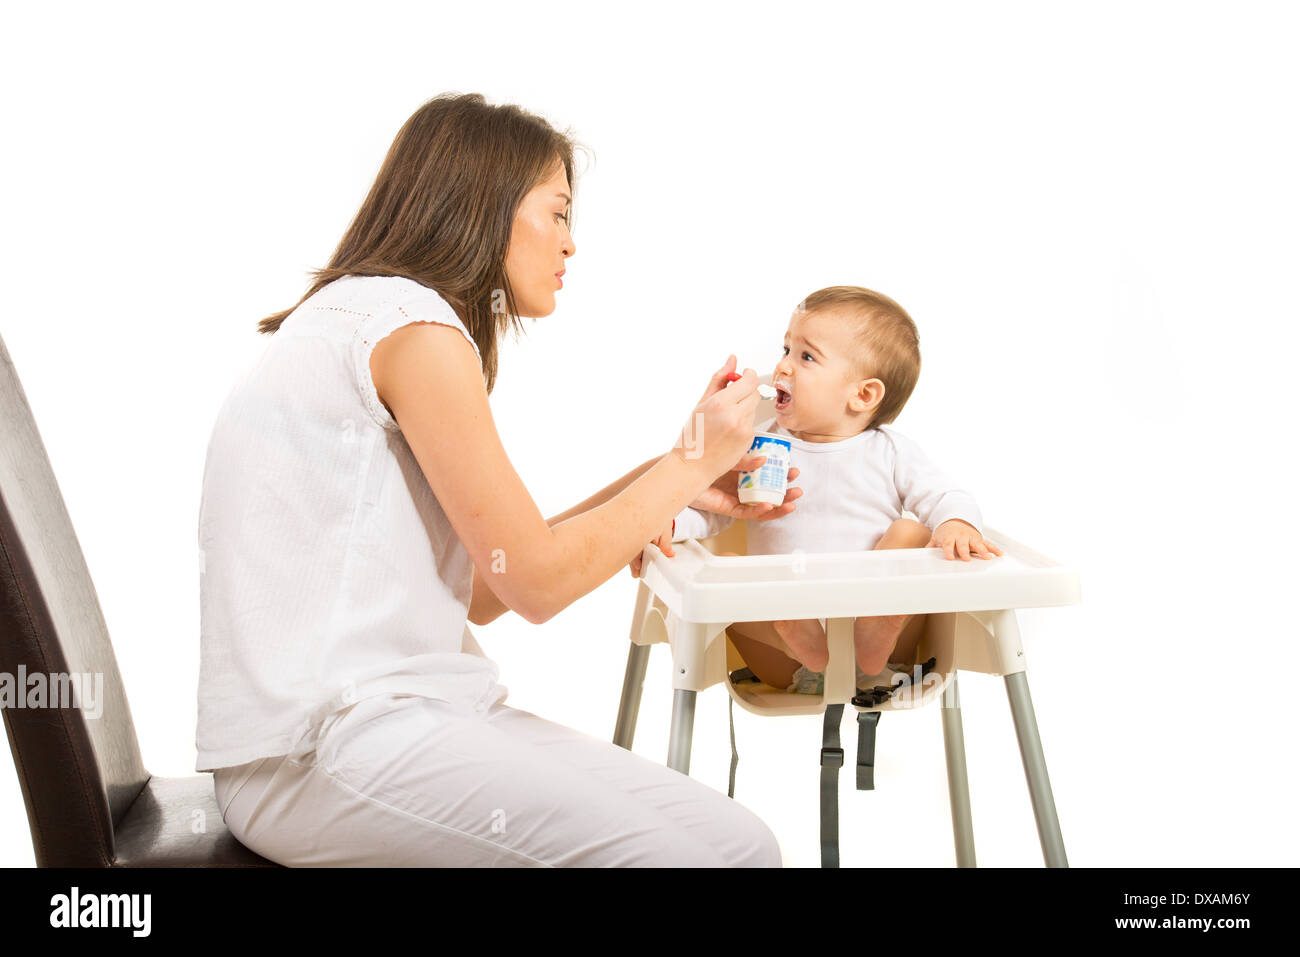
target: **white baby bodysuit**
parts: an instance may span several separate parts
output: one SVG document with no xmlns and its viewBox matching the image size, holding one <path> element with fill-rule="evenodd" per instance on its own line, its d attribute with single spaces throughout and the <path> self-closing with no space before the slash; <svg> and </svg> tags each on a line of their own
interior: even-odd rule
<svg viewBox="0 0 1300 957">
<path fill-rule="evenodd" d="M 795 502 L 794 512 L 777 519 L 747 522 L 746 534 L 748 554 L 822 553 L 873 549 L 886 530 L 907 509 L 932 530 L 948 519 L 962 519 L 983 533 L 982 516 L 972 495 L 956 486 L 943 471 L 933 464 L 916 443 L 887 426 L 872 427 L 845 440 L 817 444 L 795 438 L 772 419 L 757 430 L 783 436 L 791 441 L 791 466 L 800 470 L 793 484 L 804 492 Z M 677 516 L 673 541 L 711 537 L 732 524 L 733 518 L 688 508 Z"/>
</svg>

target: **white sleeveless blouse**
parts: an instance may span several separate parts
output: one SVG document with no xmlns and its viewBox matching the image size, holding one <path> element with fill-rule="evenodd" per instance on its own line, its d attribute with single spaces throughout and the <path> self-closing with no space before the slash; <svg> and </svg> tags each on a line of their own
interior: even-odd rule
<svg viewBox="0 0 1300 957">
<path fill-rule="evenodd" d="M 474 568 L 392 416 L 380 402 L 370 375 L 370 352 L 389 332 L 413 322 L 436 322 L 457 328 L 479 350 L 450 305 L 436 292 L 404 277 L 348 277 L 330 283 L 288 315 L 257 362 L 240 378 L 219 411 L 207 451 L 199 519 L 201 638 L 196 770 L 202 771 L 310 749 L 330 717 L 368 695 L 393 692 L 437 698 L 479 712 L 506 697 L 497 665 L 483 654 L 466 625 Z"/>
</svg>

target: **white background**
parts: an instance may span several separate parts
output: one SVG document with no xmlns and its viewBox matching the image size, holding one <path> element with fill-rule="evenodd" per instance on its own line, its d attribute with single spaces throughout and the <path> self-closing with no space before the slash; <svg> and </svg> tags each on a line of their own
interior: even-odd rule
<svg viewBox="0 0 1300 957">
<path fill-rule="evenodd" d="M 825 284 L 862 284 L 898 299 L 918 321 L 925 367 L 916 393 L 896 424 L 977 495 L 989 524 L 1080 571 L 1084 603 L 1021 614 L 1029 680 L 1071 865 L 1280 865 L 1294 863 L 1295 616 L 1287 596 L 1296 574 L 1291 369 L 1297 338 L 1296 15 L 1285 4 L 1082 4 L 660 4 L 635 12 L 611 5 L 266 4 L 24 5 L 7 11 L 3 57 L 3 338 L 17 366 L 101 599 L 148 770 L 163 777 L 192 774 L 199 638 L 196 528 L 203 460 L 215 413 L 238 373 L 264 346 L 256 320 L 298 302 L 310 268 L 324 265 L 367 190 L 398 127 L 427 98 L 450 89 L 519 104 L 574 132 L 595 154 L 576 186 L 576 244 L 557 310 L 505 351 L 492 407 L 512 460 L 544 515 L 559 513 L 671 444 L 713 371 L 734 351 L 743 366 L 770 373 L 793 304 Z M 509 614 L 476 634 L 511 691 L 509 702 L 608 741 L 620 692 L 635 583 L 626 570 L 540 628 Z M 850 767 L 841 774 L 843 865 L 950 865 L 954 862 L 938 707 L 882 718 L 875 792 L 854 792 Z M 963 673 L 961 688 L 979 864 L 1039 867 L 1043 861 L 1001 680 Z M 738 798 L 771 824 L 789 865 L 816 865 L 819 718 L 765 719 L 738 711 Z M 725 691 L 718 686 L 699 697 L 691 774 L 725 792 L 729 756 Z M 671 703 L 667 648 L 654 647 L 635 752 L 664 761 Z M 13 764 L 0 760 L 0 864 L 32 864 L 30 836 Z"/>
</svg>

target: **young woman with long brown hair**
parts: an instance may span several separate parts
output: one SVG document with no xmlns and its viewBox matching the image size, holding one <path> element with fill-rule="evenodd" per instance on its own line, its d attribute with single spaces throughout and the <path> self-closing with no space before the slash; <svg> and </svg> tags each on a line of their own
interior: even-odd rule
<svg viewBox="0 0 1300 957">
<path fill-rule="evenodd" d="M 628 566 L 686 505 L 751 519 L 778 517 L 795 507 L 743 506 L 734 498 L 735 470 L 757 464 L 748 453 L 758 398 L 753 369 L 729 385 L 734 356 L 715 374 L 690 417 L 691 444 L 680 442 L 563 514 L 544 519 L 503 449 L 488 405 L 503 331 L 553 311 L 566 260 L 577 251 L 570 232 L 574 142 L 535 115 L 473 95 L 444 95 L 427 102 L 402 126 L 365 201 L 330 261 L 295 308 L 262 319 L 258 330 L 273 335 L 263 356 L 235 386 L 218 415 L 207 452 L 199 526 L 202 630 L 197 770 L 213 770 L 222 815 L 237 838 L 262 855 L 286 865 L 780 865 L 774 835 L 751 811 L 688 777 L 608 743 L 506 705 L 497 667 L 480 649 L 465 623 L 486 624 L 508 610 L 541 624 Z"/>
</svg>

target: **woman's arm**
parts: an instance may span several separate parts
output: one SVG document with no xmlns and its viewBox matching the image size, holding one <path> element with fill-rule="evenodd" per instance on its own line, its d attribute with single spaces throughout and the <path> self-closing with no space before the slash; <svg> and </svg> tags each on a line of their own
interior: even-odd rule
<svg viewBox="0 0 1300 957">
<path fill-rule="evenodd" d="M 547 527 L 552 527 L 575 516 L 586 512 L 609 501 L 648 471 L 660 459 L 656 456 L 637 467 L 599 492 L 570 509 L 546 521 Z"/>
<path fill-rule="evenodd" d="M 758 397 L 751 381 L 704 408 L 709 440 L 699 455 L 688 459 L 685 449 L 669 451 L 602 503 L 575 514 L 558 515 L 553 527 L 546 522 L 506 455 L 493 420 L 477 357 L 461 330 L 446 325 L 416 322 L 393 331 L 374 346 L 369 367 L 377 393 L 392 413 L 452 527 L 470 555 L 476 570 L 504 605 L 534 623 L 542 623 L 619 572 L 677 514 L 743 453 L 748 437 L 742 424 L 747 418 L 750 430 Z"/>
<path fill-rule="evenodd" d="M 650 469 L 658 460 L 652 458 L 589 498 L 565 512 L 546 520 L 549 528 L 607 502 Z M 472 599 L 469 610 L 469 621 L 476 625 L 486 625 L 511 609 L 492 592 L 484 577 L 475 568 Z"/>
</svg>

